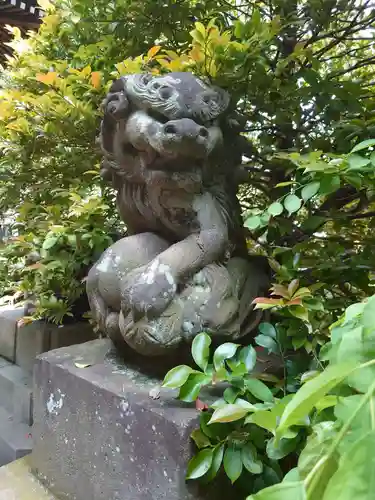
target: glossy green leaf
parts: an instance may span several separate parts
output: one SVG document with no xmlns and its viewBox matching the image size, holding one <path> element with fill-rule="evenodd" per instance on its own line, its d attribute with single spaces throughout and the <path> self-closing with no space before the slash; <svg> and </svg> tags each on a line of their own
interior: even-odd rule
<svg viewBox="0 0 375 500">
<path fill-rule="evenodd" d="M 244 226 L 251 230 L 254 230 L 261 226 L 261 220 L 259 216 L 255 215 L 256 216 L 252 216 L 246 219 L 244 223 Z"/>
<path fill-rule="evenodd" d="M 195 442 L 196 446 L 200 449 L 207 447 L 211 445 L 211 443 L 209 439 L 200 429 L 196 429 L 191 433 L 191 437 L 194 442 Z"/>
<path fill-rule="evenodd" d="M 247 443 L 241 450 L 241 459 L 244 467 L 252 474 L 261 474 L 263 470 L 263 463 L 259 460 L 257 455 L 257 451 L 255 447 L 252 443 Z"/>
<path fill-rule="evenodd" d="M 317 194 L 319 190 L 320 184 L 320 182 L 312 182 L 303 187 L 303 188 L 301 192 L 302 200 L 307 201 Z"/>
<path fill-rule="evenodd" d="M 282 437 L 283 433 L 291 426 L 295 424 L 310 413 L 316 403 L 353 371 L 357 365 L 354 363 L 349 362 L 330 366 L 322 373 L 302 386 L 286 407 L 277 430 L 277 436 Z"/>
<path fill-rule="evenodd" d="M 301 208 L 302 202 L 300 198 L 293 194 L 290 194 L 285 198 L 284 203 L 285 209 L 288 211 L 289 215 L 296 212 Z"/>
<path fill-rule="evenodd" d="M 371 433 L 365 435 L 350 448 L 340 462 L 339 467 L 329 482 L 324 494 L 323 500 L 371 500 L 375 498 L 375 456 L 374 452 L 375 446 L 375 434 L 373 430 Z"/>
<path fill-rule="evenodd" d="M 187 380 L 190 374 L 194 372 L 192 368 L 186 365 L 180 365 L 170 370 L 166 375 L 163 382 L 163 387 L 167 387 L 173 389 L 181 387 Z"/>
<path fill-rule="evenodd" d="M 322 179 L 320 183 L 320 194 L 325 195 L 331 194 L 332 193 L 336 191 L 340 188 L 341 182 L 340 177 L 337 175 L 325 175 Z"/>
<path fill-rule="evenodd" d="M 361 142 L 355 146 L 353 148 L 350 152 L 351 153 L 353 153 L 366 149 L 375 145 L 375 139 L 369 139 Z"/>
<path fill-rule="evenodd" d="M 245 416 L 252 410 L 253 406 L 249 403 L 248 408 L 240 404 L 236 403 L 234 404 L 228 404 L 215 410 L 208 424 L 216 423 L 231 422 L 241 419 Z"/>
<path fill-rule="evenodd" d="M 240 476 L 243 470 L 243 466 L 241 456 L 241 450 L 233 447 L 228 447 L 225 452 L 224 457 L 224 469 L 227 475 L 233 484 Z"/>
<path fill-rule="evenodd" d="M 281 439 L 277 441 L 275 438 L 271 438 L 268 442 L 266 448 L 266 452 L 268 457 L 272 460 L 280 460 L 295 451 L 299 441 L 298 437 L 293 439 Z"/>
<path fill-rule="evenodd" d="M 220 444 L 215 447 L 213 453 L 212 465 L 206 476 L 207 477 L 207 481 L 212 481 L 216 476 L 222 464 L 224 455 L 225 446 L 224 444 Z"/>
<path fill-rule="evenodd" d="M 374 296 L 369 299 L 368 300 L 363 309 L 363 314 L 362 323 L 365 329 L 374 331 L 375 333 L 375 296 Z"/>
<path fill-rule="evenodd" d="M 259 380 L 254 378 L 246 379 L 245 383 L 246 389 L 256 398 L 262 401 L 267 402 L 272 402 L 274 398 L 273 394 L 266 384 Z"/>
<path fill-rule="evenodd" d="M 356 415 L 349 428 L 353 431 L 360 430 L 365 433 L 371 431 L 375 426 L 375 397 L 372 397 L 360 411 Z M 338 398 L 338 401 L 334 409 L 334 413 L 337 419 L 344 425 L 352 416 L 362 401 L 364 396 L 360 394 L 359 394 Z"/>
<path fill-rule="evenodd" d="M 209 335 L 205 333 L 200 333 L 195 337 L 193 341 L 191 350 L 193 358 L 196 364 L 204 371 L 206 370 L 209 361 L 210 347 L 211 343 L 211 339 Z"/>
<path fill-rule="evenodd" d="M 265 335 L 273 338 L 276 339 L 277 335 L 276 329 L 275 328 L 271 323 L 263 322 L 262 324 L 261 322 L 258 328 L 260 332 L 261 333 Z"/>
<path fill-rule="evenodd" d="M 186 402 L 192 402 L 196 400 L 199 394 L 202 387 L 207 384 L 211 383 L 211 377 L 200 373 L 198 374 L 191 374 L 185 383 L 181 387 L 179 393 L 179 399 Z"/>
<path fill-rule="evenodd" d="M 246 418 L 245 423 L 252 423 L 262 428 L 274 433 L 277 426 L 278 416 L 270 411 L 257 411 Z"/>
<path fill-rule="evenodd" d="M 256 362 L 256 358 L 257 358 L 255 349 L 251 346 L 248 346 L 241 349 L 239 357 L 241 362 L 244 363 L 245 367 L 249 373 L 255 366 Z"/>
<path fill-rule="evenodd" d="M 307 500 L 306 493 L 303 482 L 292 482 L 280 483 L 262 490 L 258 493 L 254 495 L 248 496 L 246 500 Z M 310 500 L 319 500 L 317 498 Z"/>
<path fill-rule="evenodd" d="M 190 480 L 199 478 L 205 475 L 209 470 L 212 464 L 213 458 L 213 449 L 206 449 L 202 450 L 190 460 L 187 468 L 187 472 L 186 479 Z"/>
<path fill-rule="evenodd" d="M 230 359 L 236 354 L 237 350 L 240 346 L 238 344 L 230 343 L 224 343 L 215 350 L 213 360 L 215 369 L 218 370 L 223 366 L 224 362 L 226 359 Z"/>
<path fill-rule="evenodd" d="M 50 236 L 44 240 L 42 248 L 45 250 L 48 250 L 55 246 L 59 239 L 59 237 L 57 236 Z"/>
<path fill-rule="evenodd" d="M 349 166 L 349 170 L 360 170 L 365 167 L 370 163 L 370 160 L 357 154 L 353 154 L 348 157 Z"/>
<path fill-rule="evenodd" d="M 257 336 L 254 339 L 257 344 L 258 345 L 265 348 L 269 352 L 278 353 L 279 351 L 278 345 L 274 339 L 268 336 L 262 334 Z"/>
<path fill-rule="evenodd" d="M 277 216 L 281 214 L 284 210 L 284 209 L 283 205 L 279 202 L 274 202 L 269 206 L 267 210 L 269 214 L 273 216 Z"/>
</svg>

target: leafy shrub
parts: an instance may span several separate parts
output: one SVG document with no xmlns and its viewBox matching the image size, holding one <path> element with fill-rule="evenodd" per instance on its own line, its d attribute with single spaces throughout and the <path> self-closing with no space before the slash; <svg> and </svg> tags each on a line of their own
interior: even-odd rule
<svg viewBox="0 0 375 500">
<path fill-rule="evenodd" d="M 349 307 L 342 318 L 330 327 L 331 337 L 318 361 L 320 368 L 303 374 L 299 382 L 300 387 L 296 393 L 273 377 L 259 370 L 256 351 L 252 346 L 244 347 L 231 343 L 220 345 L 211 355 L 210 350 L 211 338 L 204 332 L 195 337 L 192 347 L 192 356 L 199 370 L 182 365 L 169 371 L 164 380 L 164 387 L 179 388 L 179 399 L 189 402 L 197 400 L 197 408 L 201 410 L 199 429 L 193 431 L 191 436 L 199 451 L 188 464 L 187 479 L 203 478 L 207 481 L 212 480 L 222 468 L 233 484 L 244 472 L 247 476 L 246 487 L 254 493 L 248 500 L 284 499 L 288 494 L 300 499 L 369 498 L 373 491 L 366 479 L 373 473 L 371 458 L 375 426 L 373 402 L 375 387 L 375 361 L 373 357 L 373 345 L 375 338 L 375 295 L 367 300 Z M 276 346 L 284 347 L 277 334 L 277 329 L 269 323 L 262 323 L 259 328 L 261 334 L 254 340 L 259 344 L 276 350 Z M 222 398 L 208 404 L 198 398 L 203 387 L 225 385 Z M 288 363 L 283 368 L 288 373 Z M 297 466 L 291 469 L 291 463 Z"/>
</svg>

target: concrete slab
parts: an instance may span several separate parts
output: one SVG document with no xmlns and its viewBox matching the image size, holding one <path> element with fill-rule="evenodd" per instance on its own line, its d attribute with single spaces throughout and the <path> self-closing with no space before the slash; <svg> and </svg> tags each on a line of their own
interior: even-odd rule
<svg viewBox="0 0 375 500">
<path fill-rule="evenodd" d="M 173 399 L 174 393 L 162 391 L 159 399 L 154 399 L 151 391 L 160 385 L 160 380 L 144 374 L 136 367 L 118 361 L 113 354 L 111 341 L 105 339 L 60 349 L 42 355 L 37 361 L 34 373 L 34 426 L 33 431 L 34 445 L 31 462 L 33 472 L 56 496 L 69 500 L 197 500 L 226 498 L 229 492 L 224 489 L 208 490 L 193 482 L 185 483 L 186 466 L 192 452 L 189 436 L 192 429 L 197 427 L 198 412 L 191 406 Z"/>
<path fill-rule="evenodd" d="M 32 447 L 32 428 L 25 424 L 14 422 L 13 416 L 0 407 L 0 466 L 4 465 L 30 454 Z"/>
<path fill-rule="evenodd" d="M 17 422 L 32 425 L 32 378 L 31 374 L 16 365 L 9 363 L 6 365 L 0 366 L 0 404 L 6 411 L 13 415 L 14 421 Z"/>
<path fill-rule="evenodd" d="M 50 348 L 50 335 L 47 323 L 43 321 L 37 321 L 18 327 L 17 333 L 16 354 L 15 363 L 22 368 L 32 373 L 36 357 L 40 354 L 49 350 Z"/>
<path fill-rule="evenodd" d="M 35 478 L 30 469 L 29 458 L 25 457 L 6 466 L 0 467 L 0 500 L 58 500 Z"/>
<path fill-rule="evenodd" d="M 0 355 L 12 362 L 15 362 L 16 350 L 17 323 L 24 315 L 23 307 L 19 308 L 12 306 L 2 306 L 0 309 Z"/>
</svg>

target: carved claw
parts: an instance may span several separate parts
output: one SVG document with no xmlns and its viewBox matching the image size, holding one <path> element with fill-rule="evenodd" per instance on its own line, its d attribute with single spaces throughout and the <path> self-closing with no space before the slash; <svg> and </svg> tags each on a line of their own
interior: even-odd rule
<svg viewBox="0 0 375 500">
<path fill-rule="evenodd" d="M 177 288 L 176 282 L 168 266 L 161 263 L 157 259 L 149 265 L 129 273 L 122 285 L 122 303 L 127 305 L 131 308 L 135 321 L 145 316 L 150 318 L 159 316 L 167 307 L 175 296 Z"/>
</svg>

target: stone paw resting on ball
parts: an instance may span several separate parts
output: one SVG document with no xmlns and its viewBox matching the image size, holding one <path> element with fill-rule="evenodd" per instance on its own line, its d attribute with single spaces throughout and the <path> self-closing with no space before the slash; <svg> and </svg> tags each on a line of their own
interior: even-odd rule
<svg viewBox="0 0 375 500">
<path fill-rule="evenodd" d="M 237 197 L 236 168 L 242 163 L 241 138 L 231 119 L 229 96 L 224 90 L 212 87 L 189 73 L 172 73 L 165 76 L 143 74 L 129 75 L 114 82 L 103 104 L 104 114 L 101 127 L 100 142 L 103 152 L 102 177 L 110 181 L 117 192 L 118 210 L 127 227 L 127 236 L 110 247 L 92 268 L 87 279 L 87 290 L 93 317 L 100 329 L 118 343 L 125 343 L 140 353 L 151 356 L 161 355 L 185 342 L 190 342 L 198 332 L 205 330 L 213 336 L 225 336 L 230 339 L 237 339 L 251 332 L 260 321 L 260 313 L 253 310 L 252 300 L 266 290 L 268 283 L 267 270 L 259 260 L 248 257 Z"/>
</svg>

